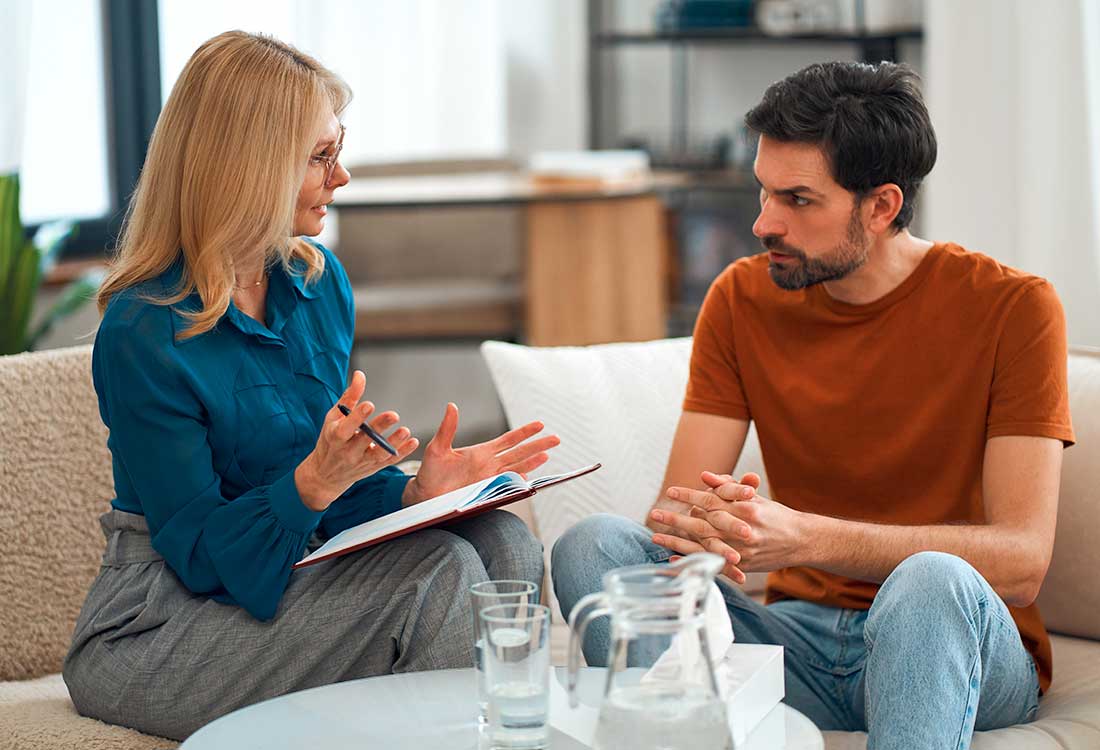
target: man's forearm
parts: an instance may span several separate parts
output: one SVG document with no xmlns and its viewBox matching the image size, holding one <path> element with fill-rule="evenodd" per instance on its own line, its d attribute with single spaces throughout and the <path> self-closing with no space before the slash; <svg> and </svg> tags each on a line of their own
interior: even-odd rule
<svg viewBox="0 0 1100 750">
<path fill-rule="evenodd" d="M 979 571 L 1006 603 L 1015 606 L 1026 606 L 1034 600 L 1049 562 L 1050 550 L 1039 549 L 1034 537 L 1014 529 L 983 524 L 916 526 L 883 525 L 845 520 L 804 513 L 806 548 L 805 565 L 852 578 L 880 583 L 906 558 L 921 551 L 937 551 L 949 553 L 964 559 Z"/>
</svg>

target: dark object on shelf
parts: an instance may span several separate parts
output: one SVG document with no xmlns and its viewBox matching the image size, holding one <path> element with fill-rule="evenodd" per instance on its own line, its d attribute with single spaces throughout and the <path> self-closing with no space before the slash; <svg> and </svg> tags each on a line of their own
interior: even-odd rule
<svg viewBox="0 0 1100 750">
<path fill-rule="evenodd" d="M 648 155 L 651 167 L 657 169 L 704 171 L 718 170 L 727 168 L 731 162 L 730 158 L 732 143 L 730 136 L 722 134 L 709 142 L 684 145 L 680 148 L 672 144 L 656 144 L 653 140 L 643 137 L 627 137 L 620 142 L 619 148 L 642 150 Z"/>
<path fill-rule="evenodd" d="M 667 0 L 659 6 L 656 15 L 656 28 L 663 32 L 673 32 L 690 29 L 739 28 L 751 26 L 754 22 L 754 0 Z"/>
</svg>

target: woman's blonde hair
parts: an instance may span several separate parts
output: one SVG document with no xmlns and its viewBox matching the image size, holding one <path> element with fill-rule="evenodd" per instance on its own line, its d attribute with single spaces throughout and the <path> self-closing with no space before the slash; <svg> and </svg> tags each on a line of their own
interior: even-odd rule
<svg viewBox="0 0 1100 750">
<path fill-rule="evenodd" d="M 234 283 L 234 259 L 247 263 L 280 261 L 288 271 L 294 257 L 306 261 L 306 280 L 311 281 L 324 271 L 324 256 L 312 244 L 291 236 L 297 197 L 323 120 L 330 112 L 339 117 L 351 99 L 351 91 L 342 80 L 311 57 L 274 38 L 232 30 L 206 41 L 191 57 L 174 86 L 155 127 L 142 173 L 128 209 L 114 262 L 96 298 L 101 314 L 114 294 L 158 276 L 183 255 L 183 272 L 178 287 L 163 297 L 146 297 L 157 304 L 175 304 L 197 291 L 203 305 L 197 311 L 181 311 L 192 323 L 179 336 L 186 339 L 212 329 L 228 307 Z"/>
</svg>

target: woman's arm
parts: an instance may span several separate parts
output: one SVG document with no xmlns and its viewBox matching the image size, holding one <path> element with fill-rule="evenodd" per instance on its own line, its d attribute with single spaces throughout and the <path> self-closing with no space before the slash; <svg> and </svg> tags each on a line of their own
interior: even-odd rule
<svg viewBox="0 0 1100 750">
<path fill-rule="evenodd" d="M 271 619 L 289 579 L 292 564 L 301 558 L 308 539 L 323 515 L 310 509 L 301 501 L 292 470 L 268 485 L 257 487 L 229 501 L 222 493 L 221 478 L 215 471 L 204 407 L 187 376 L 187 367 L 173 341 L 170 309 L 135 303 L 126 315 L 108 315 L 97 336 L 93 357 L 93 373 L 104 419 L 110 430 L 109 444 L 116 463 L 116 491 L 129 490 L 138 500 L 150 529 L 153 546 L 191 591 L 220 598 L 226 595 L 259 619 Z"/>
</svg>

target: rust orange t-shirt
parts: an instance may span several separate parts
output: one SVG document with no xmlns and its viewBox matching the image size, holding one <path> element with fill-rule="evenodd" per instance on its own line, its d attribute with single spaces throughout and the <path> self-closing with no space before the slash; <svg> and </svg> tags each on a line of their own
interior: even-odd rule
<svg viewBox="0 0 1100 750">
<path fill-rule="evenodd" d="M 696 324 L 685 410 L 755 421 L 772 497 L 797 510 L 873 523 L 915 525 L 984 521 L 981 478 L 986 440 L 1005 435 L 1044 436 L 1072 444 L 1066 377 L 1067 355 L 1064 314 L 1050 283 L 949 243 L 933 246 L 906 280 L 881 299 L 861 306 L 834 300 L 820 284 L 797 291 L 780 290 L 769 277 L 766 253 L 739 260 L 723 271 L 711 286 Z M 768 577 L 767 601 L 795 598 L 843 608 L 869 609 L 879 586 L 804 566 L 775 571 Z M 1010 609 L 1026 647 L 1036 661 L 1042 690 L 1048 689 L 1053 671 L 1050 643 L 1036 606 Z"/>
</svg>

